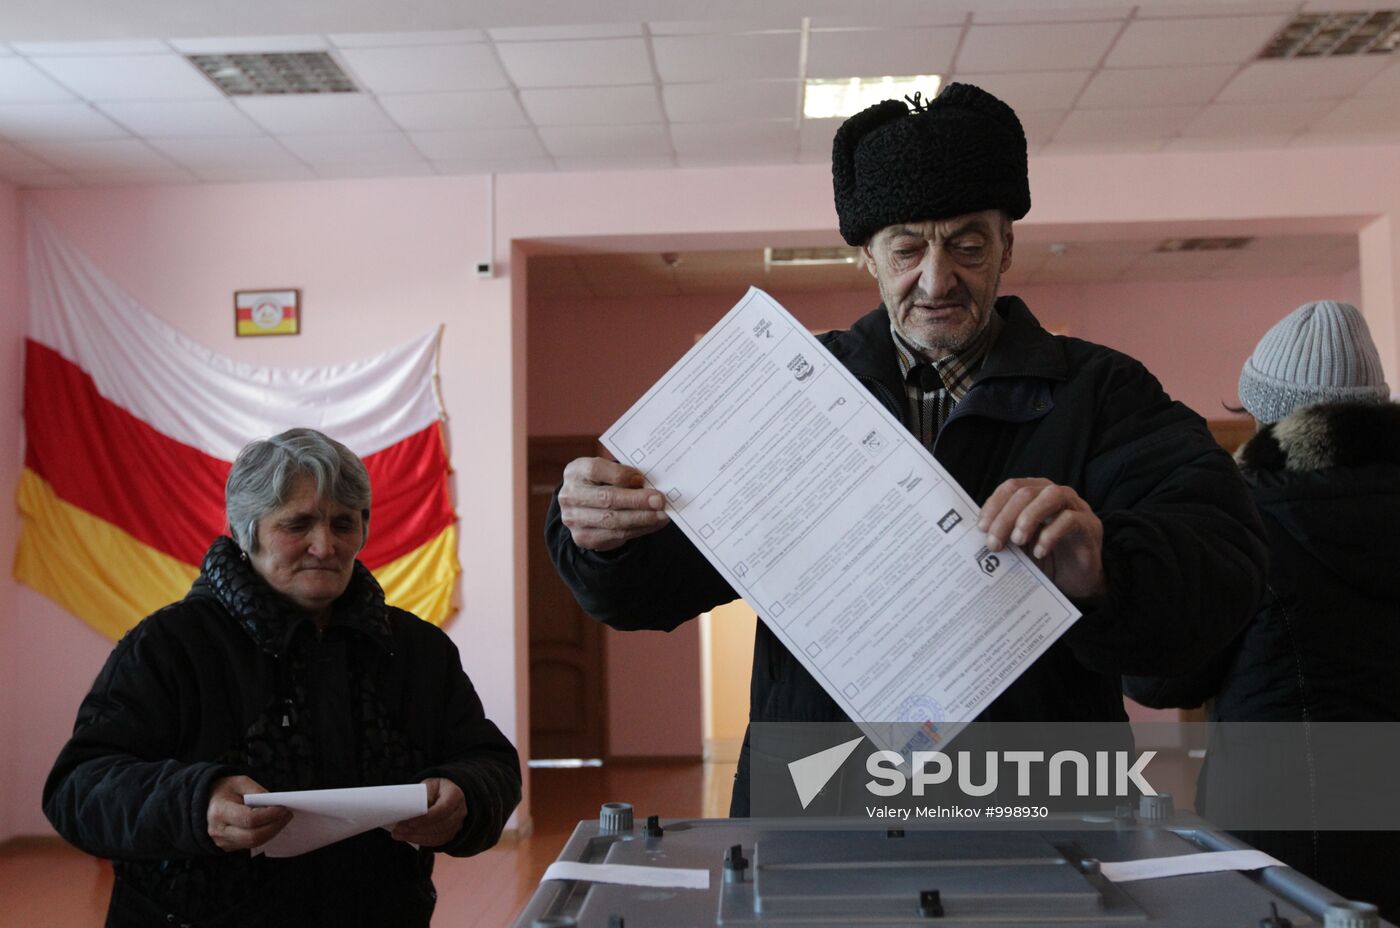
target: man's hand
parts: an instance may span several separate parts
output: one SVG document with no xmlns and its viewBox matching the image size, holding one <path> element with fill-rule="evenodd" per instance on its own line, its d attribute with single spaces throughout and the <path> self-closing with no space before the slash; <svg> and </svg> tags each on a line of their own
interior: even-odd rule
<svg viewBox="0 0 1400 928">
<path fill-rule="evenodd" d="M 1107 587 L 1102 561 L 1103 524 L 1086 502 L 1071 488 L 1054 484 L 1044 478 L 1014 478 L 1001 483 L 981 508 L 977 528 L 987 533 L 987 548 L 999 552 L 1009 543 L 1021 545 L 1063 593 L 1074 599 L 1095 599 L 1106 595 Z"/>
<path fill-rule="evenodd" d="M 601 458 L 578 458 L 567 464 L 558 497 L 563 523 L 570 530 L 574 543 L 581 548 L 599 551 L 612 550 L 631 540 L 657 531 L 670 521 L 664 509 L 666 499 L 660 492 L 644 488 L 644 477 L 636 469 Z"/>
<path fill-rule="evenodd" d="M 249 807 L 243 803 L 243 795 L 268 792 L 259 784 L 247 776 L 230 776 L 214 781 L 206 815 L 208 832 L 215 845 L 225 851 L 249 850 L 264 844 L 278 834 L 292 818 L 292 812 L 281 806 Z"/>
<path fill-rule="evenodd" d="M 424 781 L 428 789 L 429 809 L 422 815 L 397 823 L 390 833 L 393 839 L 431 848 L 447 844 L 457 835 L 467 814 L 465 798 L 460 788 L 451 780 L 444 778 L 430 778 Z"/>
</svg>

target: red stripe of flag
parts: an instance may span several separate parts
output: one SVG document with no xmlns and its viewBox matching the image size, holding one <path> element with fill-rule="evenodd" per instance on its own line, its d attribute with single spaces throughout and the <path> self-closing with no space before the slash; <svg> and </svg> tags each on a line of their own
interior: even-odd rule
<svg viewBox="0 0 1400 928">
<path fill-rule="evenodd" d="M 163 434 L 98 393 L 88 373 L 44 345 L 26 339 L 25 397 L 26 465 L 49 482 L 58 497 L 117 526 L 145 544 L 189 564 L 199 564 L 212 538 L 226 531 L 222 492 L 230 464 Z M 437 423 L 365 459 L 374 491 L 372 532 L 361 558 L 371 568 L 387 562 L 434 538 L 453 519 L 444 476 L 448 467 Z"/>
</svg>

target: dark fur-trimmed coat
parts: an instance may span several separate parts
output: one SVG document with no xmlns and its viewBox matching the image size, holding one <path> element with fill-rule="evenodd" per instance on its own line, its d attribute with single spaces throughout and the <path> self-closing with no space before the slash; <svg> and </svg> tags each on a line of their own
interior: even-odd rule
<svg viewBox="0 0 1400 928">
<path fill-rule="evenodd" d="M 1400 498 L 1400 404 L 1321 404 L 1302 408 L 1277 423 L 1263 427 L 1236 455 L 1268 532 L 1271 554 L 1269 585 L 1257 615 L 1236 640 L 1196 674 L 1165 679 L 1127 678 L 1124 687 L 1136 700 L 1155 707 L 1196 707 L 1209 700 L 1212 721 L 1294 723 L 1260 730 L 1295 741 L 1294 745 L 1269 744 L 1269 750 L 1290 750 L 1311 774 L 1308 790 L 1352 789 L 1358 770 L 1329 772 L 1328 757 L 1317 756 L 1317 722 L 1400 722 Z M 1348 897 L 1378 903 L 1389 919 L 1400 917 L 1400 880 L 1392 867 L 1400 848 L 1400 836 L 1392 832 L 1316 831 L 1241 832 L 1242 837 Z M 1211 785 L 1198 799 L 1206 816 L 1222 815 L 1222 796 L 1240 797 L 1261 789 L 1261 779 L 1240 762 L 1242 751 L 1225 751 L 1217 729 L 1200 782 Z M 1229 731 L 1236 738 L 1256 729 L 1234 726 Z"/>
</svg>

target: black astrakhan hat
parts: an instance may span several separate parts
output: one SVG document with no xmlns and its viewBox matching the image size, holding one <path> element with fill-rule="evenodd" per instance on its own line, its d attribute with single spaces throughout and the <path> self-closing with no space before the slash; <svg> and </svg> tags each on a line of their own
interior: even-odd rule
<svg viewBox="0 0 1400 928">
<path fill-rule="evenodd" d="M 836 209 L 843 238 L 849 245 L 863 245 L 879 229 L 898 222 L 935 220 L 988 209 L 1002 209 L 1013 219 L 1021 219 L 1030 209 L 1025 131 L 1013 110 L 1001 100 L 971 84 L 951 83 L 933 101 L 922 101 L 917 93 L 909 103 L 888 99 L 846 119 L 834 137 L 832 166 Z"/>
</svg>

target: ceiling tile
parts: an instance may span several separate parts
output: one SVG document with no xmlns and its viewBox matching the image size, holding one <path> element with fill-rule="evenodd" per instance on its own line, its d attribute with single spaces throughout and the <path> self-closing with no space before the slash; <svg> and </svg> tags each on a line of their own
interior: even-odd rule
<svg viewBox="0 0 1400 928">
<path fill-rule="evenodd" d="M 21 55 L 34 56 L 66 56 L 143 55 L 169 53 L 170 47 L 162 40 L 139 40 L 82 41 L 66 42 L 9 42 L 10 47 Z"/>
<path fill-rule="evenodd" d="M 696 155 L 740 152 L 748 156 L 748 160 L 754 160 L 759 156 L 790 156 L 796 154 L 799 138 L 793 120 L 766 122 L 722 124 L 684 124 L 671 126 L 671 138 L 678 155 Z"/>
<path fill-rule="evenodd" d="M 1127 275 L 1133 279 L 1189 279 L 1221 267 L 1230 259 L 1230 251 L 1216 251 L 1174 252 L 1151 252 L 1134 261 L 1127 270 Z"/>
<path fill-rule="evenodd" d="M 43 103 L 75 100 L 74 95 L 23 59 L 13 58 L 0 58 L 0 104 L 17 103 Z"/>
<path fill-rule="evenodd" d="M 638 126 L 582 127 L 553 127 L 540 129 L 539 134 L 549 152 L 557 158 L 589 158 L 605 156 L 670 156 L 672 149 L 662 126 L 643 125 Z"/>
<path fill-rule="evenodd" d="M 1344 144 L 1350 147 L 1371 146 L 1400 147 L 1400 130 L 1367 128 L 1347 131 L 1335 130 L 1324 132 L 1308 130 L 1292 138 L 1289 143 L 1290 147 L 1312 148 L 1317 147 L 1335 147 L 1339 144 Z"/>
<path fill-rule="evenodd" d="M 1343 133 L 1388 131 L 1400 129 L 1400 108 L 1393 99 L 1377 98 L 1352 99 L 1342 103 L 1320 118 L 1312 127 L 1315 131 Z"/>
<path fill-rule="evenodd" d="M 1351 96 L 1386 67 L 1387 62 L 1377 55 L 1326 59 L 1303 59 L 1256 61 L 1245 67 L 1220 93 L 1217 102 L 1286 102 L 1304 100 L 1334 100 Z"/>
<path fill-rule="evenodd" d="M 342 48 L 382 48 L 400 46 L 448 45 L 486 42 L 485 31 L 475 29 L 401 32 L 334 33 L 327 37 L 336 46 Z"/>
<path fill-rule="evenodd" d="M 520 101 L 533 123 L 539 126 L 618 125 L 662 122 L 663 115 L 656 88 L 650 84 L 635 86 L 570 88 L 557 88 L 545 90 L 521 90 Z"/>
<path fill-rule="evenodd" d="M 645 42 L 639 38 L 575 41 L 506 43 L 495 46 L 507 73 L 518 87 L 569 87 L 651 83 L 654 78 Z"/>
<path fill-rule="evenodd" d="M 1143 138 L 1092 138 L 1067 140 L 1053 139 L 1042 146 L 1035 154 L 1039 156 L 1065 156 L 1131 154 L 1160 151 L 1164 144 L 1164 138 L 1154 136 Z"/>
<path fill-rule="evenodd" d="M 941 28 L 907 28 L 903 29 L 811 32 L 809 39 L 806 77 L 813 78 L 870 77 L 888 75 L 947 74 L 962 31 L 961 27 Z"/>
<path fill-rule="evenodd" d="M 236 54 L 322 51 L 329 46 L 321 35 L 303 34 L 293 35 L 184 38 L 169 40 L 171 46 L 183 54 Z"/>
<path fill-rule="evenodd" d="M 1334 103 L 1322 101 L 1302 101 L 1294 103 L 1217 103 L 1207 107 L 1180 133 L 1185 137 L 1210 137 L 1249 136 L 1257 134 L 1279 134 L 1299 131 L 1314 123 L 1333 107 Z"/>
<path fill-rule="evenodd" d="M 942 4 L 931 4 L 923 0 L 905 0 L 901 2 L 883 1 L 877 4 L 868 4 L 862 8 L 852 7 L 850 12 L 819 15 L 809 17 L 809 27 L 812 31 L 845 28 L 944 26 L 961 26 L 969 20 L 969 14 L 966 10 Z"/>
<path fill-rule="evenodd" d="M 1085 70 L 1072 71 L 1031 72 L 987 74 L 959 73 L 950 80 L 974 84 L 999 97 L 1019 113 L 1030 110 L 1062 110 L 1070 108 L 1092 72 Z"/>
<path fill-rule="evenodd" d="M 972 22 L 979 24 L 1013 24 L 1100 21 L 1122 21 L 1130 12 L 1126 6 L 1110 7 L 1077 6 L 1061 10 L 1049 8 L 1031 9 L 1007 8 L 972 12 Z"/>
<path fill-rule="evenodd" d="M 794 33 L 718 36 L 690 36 L 658 37 L 653 39 L 657 70 L 663 80 L 669 82 L 705 82 L 773 78 L 797 79 L 799 62 L 799 36 Z"/>
<path fill-rule="evenodd" d="M 168 170 L 172 167 L 169 160 L 143 142 L 135 139 L 120 139 L 116 140 L 71 142 L 39 142 L 26 145 L 27 150 L 47 163 L 65 171 L 132 171 L 152 169 Z"/>
<path fill-rule="evenodd" d="M 673 168 L 677 165 L 671 156 L 654 154 L 626 154 L 622 155 L 566 157 L 555 158 L 558 170 L 569 172 L 590 172 L 624 170 L 664 170 Z"/>
<path fill-rule="evenodd" d="M 449 159 L 435 160 L 431 163 L 439 174 L 457 175 L 507 173 L 532 173 L 555 171 L 555 163 L 551 158 L 542 157 L 462 159 Z"/>
<path fill-rule="evenodd" d="M 535 130 L 530 128 L 501 128 L 457 131 L 410 132 L 409 136 L 423 154 L 434 161 L 445 160 L 507 161 L 514 158 L 546 157 Z"/>
<path fill-rule="evenodd" d="M 117 102 L 100 104 L 97 108 L 138 135 L 149 138 L 254 135 L 263 131 L 228 100 L 205 101 Z"/>
<path fill-rule="evenodd" d="M 493 41 L 502 43 L 540 41 L 592 39 L 642 36 L 641 23 L 607 23 L 575 25 L 493 28 L 486 30 Z"/>
<path fill-rule="evenodd" d="M 281 166 L 220 167 L 200 168 L 193 169 L 193 173 L 202 181 L 212 183 L 280 182 L 315 179 L 316 175 L 309 167 L 293 161 Z"/>
<path fill-rule="evenodd" d="M 153 140 L 150 144 L 177 162 L 194 170 L 202 176 L 206 171 L 229 172 L 266 172 L 286 168 L 305 167 L 276 141 L 268 137 L 201 138 Z"/>
<path fill-rule="evenodd" d="M 957 71 L 993 73 L 1013 71 L 1067 70 L 1097 67 L 1122 25 L 1117 22 L 1089 22 L 1083 23 L 992 26 L 971 26 L 956 59 Z"/>
<path fill-rule="evenodd" d="M 1297 8 L 1297 0 L 1237 0 L 1233 2 L 1222 0 L 1218 2 L 1172 3 L 1151 2 L 1141 5 L 1136 13 L 1138 19 L 1158 19 L 1258 15 L 1265 13 L 1293 13 Z M 1352 8 L 1357 7 L 1357 0 L 1345 0 Z"/>
<path fill-rule="evenodd" d="M 1068 110 L 1030 110 L 1017 112 L 1026 136 L 1028 145 L 1032 147 L 1049 141 L 1062 123 Z"/>
<path fill-rule="evenodd" d="M 193 184 L 197 183 L 197 178 L 192 172 L 177 168 L 136 171 L 79 171 L 71 175 L 81 184 L 87 186 L 118 187 Z"/>
<path fill-rule="evenodd" d="M 1400 96 L 1400 60 L 1397 60 L 1366 84 L 1359 92 L 1359 96 L 1366 97 L 1395 97 Z"/>
<path fill-rule="evenodd" d="M 1387 5 L 1362 2 L 1358 0 L 1305 0 L 1302 6 L 1302 12 L 1333 12 L 1340 11 L 1347 12 L 1370 8 L 1374 9 Z"/>
<path fill-rule="evenodd" d="M 1254 58 L 1278 29 L 1288 21 L 1287 16 L 1260 16 L 1189 19 L 1139 20 L 1130 23 L 1111 51 L 1105 63 L 1109 67 L 1141 67 L 1204 64 L 1240 64 Z"/>
<path fill-rule="evenodd" d="M 739 148 L 706 152 L 677 153 L 676 160 L 677 165 L 683 168 L 705 168 L 785 164 L 796 163 L 796 149 L 794 145 L 786 152 L 767 153 Z"/>
<path fill-rule="evenodd" d="M 34 64 L 71 90 L 92 101 L 194 99 L 222 99 L 222 93 L 188 61 L 180 55 L 167 53 L 160 55 L 95 57 L 38 57 L 30 59 Z"/>
<path fill-rule="evenodd" d="M 1238 69 L 1236 65 L 1212 65 L 1204 66 L 1155 68 L 1107 69 L 1096 72 L 1076 105 L 1087 108 L 1124 107 L 1199 104 L 1209 103 Z"/>
<path fill-rule="evenodd" d="M 307 135 L 282 135 L 278 140 L 301 160 L 315 167 L 337 164 L 400 164 L 426 160 L 402 132 L 360 132 Z"/>
<path fill-rule="evenodd" d="M 257 123 L 274 134 L 308 134 L 326 132 L 373 132 L 394 130 L 396 126 L 379 107 L 373 98 L 363 94 L 339 93 L 335 94 L 253 96 L 239 98 L 236 105 Z"/>
<path fill-rule="evenodd" d="M 771 17 L 766 19 L 736 20 L 655 21 L 647 24 L 650 33 L 654 36 L 727 35 L 776 31 L 799 32 L 800 23 L 797 17 Z"/>
<path fill-rule="evenodd" d="M 0 171 L 0 177 L 20 189 L 46 189 L 51 188 L 74 187 L 78 186 L 77 180 L 70 175 L 57 172 L 8 172 Z"/>
<path fill-rule="evenodd" d="M 491 127 L 511 127 L 528 125 L 528 121 L 513 92 L 506 90 L 466 91 L 442 93 L 388 94 L 377 96 L 379 104 L 397 124 L 407 130 L 454 130 Z"/>
<path fill-rule="evenodd" d="M 0 171 L 46 172 L 54 170 L 53 166 L 47 164 L 41 160 L 13 145 L 0 141 Z"/>
<path fill-rule="evenodd" d="M 0 105 L 0 137 L 16 140 L 50 140 L 122 138 L 130 134 L 85 103 L 46 103 L 42 104 L 12 104 Z"/>
<path fill-rule="evenodd" d="M 804 119 L 801 124 L 799 143 L 802 151 L 818 153 L 829 160 L 832 153 L 834 135 L 844 120 L 837 118 L 829 119 Z"/>
<path fill-rule="evenodd" d="M 673 123 L 731 121 L 785 118 L 793 117 L 799 104 L 800 86 L 797 81 L 763 81 L 759 82 L 702 84 L 664 84 L 662 92 L 666 114 Z"/>
<path fill-rule="evenodd" d="M 1056 133 L 1054 142 L 1143 141 L 1169 138 L 1181 130 L 1201 109 L 1192 105 L 1161 107 L 1084 110 L 1074 110 L 1068 114 Z"/>
<path fill-rule="evenodd" d="M 1163 147 L 1162 151 L 1187 152 L 1279 148 L 1287 147 L 1294 136 L 1290 133 L 1251 133 L 1246 136 L 1190 137 L 1179 137 L 1171 140 Z"/>
<path fill-rule="evenodd" d="M 430 162 L 423 160 L 411 162 L 372 163 L 357 164 L 353 163 L 322 163 L 313 165 L 316 175 L 323 178 L 381 178 L 431 176 L 438 173 Z"/>
<path fill-rule="evenodd" d="M 339 54 L 353 72 L 360 86 L 376 93 L 433 92 L 506 88 L 508 82 L 490 46 L 486 44 L 441 45 L 343 49 Z"/>
</svg>

